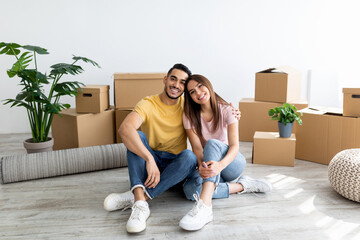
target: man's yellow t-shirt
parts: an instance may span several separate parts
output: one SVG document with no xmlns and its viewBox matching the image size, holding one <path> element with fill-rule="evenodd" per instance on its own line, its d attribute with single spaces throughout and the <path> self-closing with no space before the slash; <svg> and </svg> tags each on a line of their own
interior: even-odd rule
<svg viewBox="0 0 360 240">
<path fill-rule="evenodd" d="M 167 105 L 163 103 L 158 95 L 153 95 L 144 98 L 136 105 L 134 111 L 140 115 L 143 121 L 141 128 L 148 140 L 150 146 L 153 150 L 169 152 L 175 154 L 179 154 L 183 150 L 187 148 L 186 135 L 183 125 L 182 119 L 184 103 L 184 97 L 181 96 L 175 105 Z"/>
</svg>

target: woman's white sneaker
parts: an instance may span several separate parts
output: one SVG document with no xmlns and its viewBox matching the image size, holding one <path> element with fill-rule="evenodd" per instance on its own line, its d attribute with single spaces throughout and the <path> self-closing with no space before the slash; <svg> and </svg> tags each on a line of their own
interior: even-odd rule
<svg viewBox="0 0 360 240">
<path fill-rule="evenodd" d="M 137 233 L 142 231 L 145 230 L 146 226 L 146 221 L 148 218 L 150 214 L 150 210 L 147 202 L 139 200 L 135 202 L 132 208 L 132 212 L 130 217 L 127 223 L 126 228 L 127 232 L 132 233 Z"/>
<path fill-rule="evenodd" d="M 133 206 L 134 202 L 134 196 L 132 192 L 130 191 L 128 191 L 124 193 L 113 193 L 107 196 L 104 201 L 104 209 L 108 211 L 115 211 L 115 210 L 131 208 Z"/>
<path fill-rule="evenodd" d="M 238 192 L 241 194 L 242 193 L 255 192 L 253 193 L 262 192 L 268 192 L 272 190 L 272 186 L 267 180 L 263 179 L 254 179 L 248 176 L 241 176 L 237 181 L 237 183 L 243 184 L 242 185 L 244 189 L 242 192 Z"/>
<path fill-rule="evenodd" d="M 210 206 L 205 205 L 205 204 L 201 199 L 196 201 L 195 206 L 182 218 L 179 223 L 179 226 L 185 230 L 192 231 L 198 230 L 204 227 L 205 225 L 213 220 L 213 216 L 212 207 Z"/>
</svg>

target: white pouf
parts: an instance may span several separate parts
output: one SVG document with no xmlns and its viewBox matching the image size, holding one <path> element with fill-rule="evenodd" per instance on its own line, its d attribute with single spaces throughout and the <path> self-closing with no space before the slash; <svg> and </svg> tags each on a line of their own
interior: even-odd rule
<svg viewBox="0 0 360 240">
<path fill-rule="evenodd" d="M 360 149 L 349 149 L 340 152 L 334 156 L 329 165 L 328 170 L 328 175 L 330 183 L 332 186 L 340 195 L 353 201 L 360 202 Z"/>
</svg>

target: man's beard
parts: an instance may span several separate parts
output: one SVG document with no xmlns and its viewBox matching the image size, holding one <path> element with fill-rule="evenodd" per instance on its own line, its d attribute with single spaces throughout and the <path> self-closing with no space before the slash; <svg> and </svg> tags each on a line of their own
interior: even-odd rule
<svg viewBox="0 0 360 240">
<path fill-rule="evenodd" d="M 181 97 L 182 94 L 178 95 L 180 96 L 175 97 L 170 96 L 166 90 L 165 92 L 168 97 L 169 98 L 175 100 L 179 98 L 180 97 Z"/>
</svg>

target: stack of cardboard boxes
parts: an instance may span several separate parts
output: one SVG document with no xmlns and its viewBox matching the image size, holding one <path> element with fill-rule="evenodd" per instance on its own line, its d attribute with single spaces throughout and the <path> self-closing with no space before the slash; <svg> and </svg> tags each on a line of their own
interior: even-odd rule
<svg viewBox="0 0 360 240">
<path fill-rule="evenodd" d="M 61 111 L 61 116 L 57 115 L 54 115 L 52 126 L 52 136 L 54 139 L 54 144 L 53 149 L 55 150 L 73 148 L 110 144 L 114 143 L 115 135 L 115 123 L 114 116 L 115 112 L 114 108 L 110 108 L 109 101 L 109 85 L 89 85 L 82 88 L 82 90 L 76 97 L 76 108 L 72 108 Z"/>
<path fill-rule="evenodd" d="M 114 95 L 115 103 L 116 111 L 115 109 L 116 123 L 116 142 L 121 143 L 122 141 L 119 134 L 117 130 L 118 130 L 121 124 L 126 117 L 134 108 L 139 101 L 146 96 L 148 96 L 160 93 L 164 89 L 163 80 L 167 73 L 142 73 L 138 74 L 132 73 L 114 73 Z"/>
<path fill-rule="evenodd" d="M 272 120 L 268 115 L 268 111 L 272 108 L 279 106 L 286 102 L 292 104 L 298 109 L 302 109 L 308 106 L 307 101 L 301 99 L 301 73 L 293 68 L 286 66 L 269 69 L 256 73 L 255 80 L 255 99 L 242 99 L 239 103 L 239 109 L 241 112 L 241 119 L 239 122 L 239 141 L 254 141 L 253 163 L 276 165 L 294 166 L 295 150 L 295 137 L 294 133 L 290 138 L 280 138 L 278 134 L 278 126 L 276 121 Z M 296 126 L 293 131 L 295 131 Z"/>
<path fill-rule="evenodd" d="M 115 108 L 109 105 L 109 85 L 90 85 L 83 87 L 76 98 L 76 108 L 67 109 L 60 112 L 61 116 L 55 115 L 52 124 L 52 136 L 54 139 L 54 150 L 73 148 L 120 143 L 121 139 L 118 133 L 118 129 L 124 119 L 133 109 L 139 100 L 146 96 L 160 93 L 163 88 L 163 79 L 166 73 L 114 73 L 114 94 Z"/>
<path fill-rule="evenodd" d="M 360 148 L 360 88 L 344 88 L 343 91 L 344 96 L 343 107 L 343 111 L 339 109 L 320 107 L 309 108 L 302 110 L 303 114 L 303 125 L 296 130 L 297 141 L 296 142 L 296 158 L 324 164 L 329 164 L 332 158 L 339 152 L 346 149 L 355 148 Z"/>
</svg>

